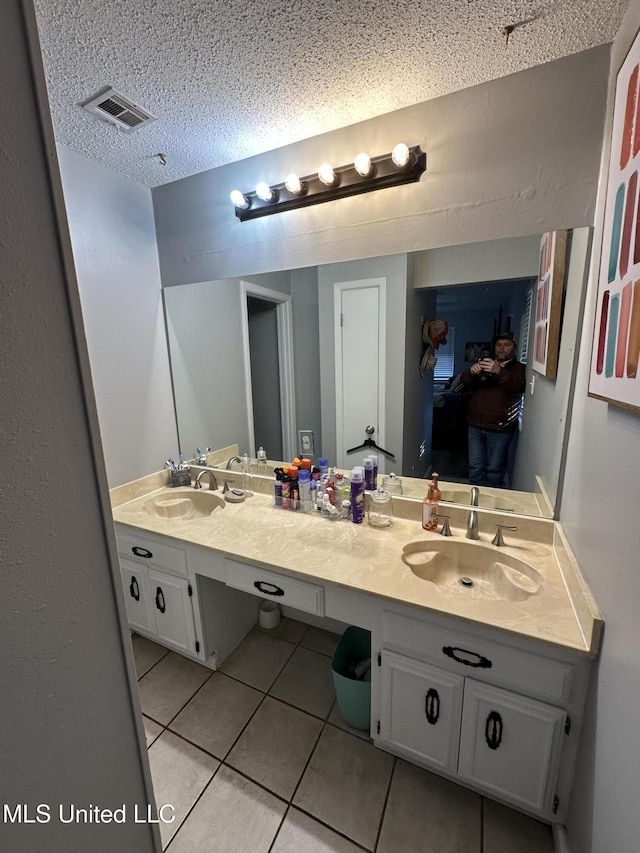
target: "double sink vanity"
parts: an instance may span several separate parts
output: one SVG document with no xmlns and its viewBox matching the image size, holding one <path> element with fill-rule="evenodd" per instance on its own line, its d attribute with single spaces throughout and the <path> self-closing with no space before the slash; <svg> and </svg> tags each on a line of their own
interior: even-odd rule
<svg viewBox="0 0 640 853">
<path fill-rule="evenodd" d="M 549 823 L 564 823 L 578 747 L 589 674 L 601 643 L 602 619 L 557 522 L 479 508 L 479 541 L 465 539 L 468 508 L 448 505 L 452 537 L 422 530 L 420 522 L 421 502 L 394 496 L 394 525 L 385 529 L 275 507 L 272 477 L 253 476 L 254 494 L 241 503 L 226 502 L 220 489 L 170 488 L 167 470 L 113 489 L 111 497 L 130 628 L 211 668 L 219 667 L 257 621 L 260 600 L 278 600 L 287 615 L 336 630 L 351 624 L 371 631 L 371 736 L 375 745 Z M 491 544 L 498 524 L 506 523 L 518 530 L 505 532 L 503 546 Z"/>
</svg>

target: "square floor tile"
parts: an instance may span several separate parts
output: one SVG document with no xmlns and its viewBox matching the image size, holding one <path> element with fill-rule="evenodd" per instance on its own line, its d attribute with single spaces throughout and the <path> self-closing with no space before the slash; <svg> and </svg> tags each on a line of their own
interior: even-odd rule
<svg viewBox="0 0 640 853">
<path fill-rule="evenodd" d="M 291 642 L 297 645 L 304 635 L 308 627 L 308 624 L 286 617 L 282 617 L 278 625 L 272 629 L 266 629 L 255 626 L 260 630 L 271 636 Z"/>
<path fill-rule="evenodd" d="M 483 823 L 484 837 L 483 853 L 553 853 L 554 849 L 552 831 L 549 826 L 493 801 L 483 799 L 484 819 Z"/>
<path fill-rule="evenodd" d="M 270 853 L 361 853 L 362 848 L 358 847 L 310 817 L 294 808 L 290 808 Z M 401 853 L 409 853 L 407 850 Z"/>
<path fill-rule="evenodd" d="M 396 853 L 403 850 L 419 850 L 423 853 L 442 853 L 449 850 L 458 853 L 481 853 L 481 796 L 405 761 L 397 759 L 377 849 L 378 853 Z"/>
<path fill-rule="evenodd" d="M 324 724 L 318 719 L 267 696 L 229 754 L 225 762 L 285 799 L 291 799 Z"/>
<path fill-rule="evenodd" d="M 200 687 L 212 674 L 211 670 L 176 653 L 170 652 L 152 668 L 138 683 L 141 708 L 145 714 L 162 724 L 168 724 Z"/>
<path fill-rule="evenodd" d="M 356 737 L 330 726 L 325 727 L 293 800 L 295 805 L 369 850 L 373 850 L 378 833 L 394 761 L 393 757 Z"/>
<path fill-rule="evenodd" d="M 143 722 L 145 733 L 147 749 L 157 739 L 164 729 L 164 727 L 144 715 L 143 716 Z"/>
<path fill-rule="evenodd" d="M 171 723 L 170 728 L 217 757 L 223 759 L 263 699 L 264 694 L 217 671 L 202 687 Z"/>
<path fill-rule="evenodd" d="M 253 629 L 226 660 L 222 666 L 221 671 L 241 681 L 262 691 L 267 692 L 279 674 L 296 647 L 290 642 L 279 639 L 257 629 Z"/>
<path fill-rule="evenodd" d="M 341 638 L 341 635 L 310 625 L 306 631 L 300 642 L 300 646 L 327 656 L 332 657 Z"/>
<path fill-rule="evenodd" d="M 132 638 L 132 643 L 136 672 L 139 679 L 151 669 L 158 662 L 169 653 L 168 649 L 146 638 L 135 634 Z"/>
<path fill-rule="evenodd" d="M 278 830 L 287 807 L 285 803 L 223 764 L 190 814 L 169 848 L 169 853 L 267 853 Z"/>
<path fill-rule="evenodd" d="M 331 670 L 330 659 L 325 656 L 301 647 L 297 647 L 279 676 L 268 693 L 307 712 L 326 719 L 335 699 L 335 692 Z"/>
<path fill-rule="evenodd" d="M 168 803 L 173 806 L 175 820 L 170 823 L 159 823 L 162 842 L 164 849 L 186 818 L 189 811 L 219 766 L 218 761 L 170 732 L 166 730 L 150 748 L 148 754 L 157 809 Z"/>
<path fill-rule="evenodd" d="M 336 701 L 333 706 L 328 718 L 329 723 L 345 731 L 347 731 L 365 740 L 371 741 L 370 730 L 356 729 L 352 727 L 345 721 L 340 712 L 338 702 Z"/>
</svg>

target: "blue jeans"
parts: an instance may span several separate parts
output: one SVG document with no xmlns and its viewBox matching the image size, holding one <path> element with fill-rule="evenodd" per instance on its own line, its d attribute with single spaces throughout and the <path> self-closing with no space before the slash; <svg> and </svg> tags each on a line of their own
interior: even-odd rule
<svg viewBox="0 0 640 853">
<path fill-rule="evenodd" d="M 497 487 L 503 487 L 505 478 L 509 446 L 513 436 L 513 430 L 501 431 L 469 426 L 468 434 L 469 478 L 470 484 Z"/>
</svg>

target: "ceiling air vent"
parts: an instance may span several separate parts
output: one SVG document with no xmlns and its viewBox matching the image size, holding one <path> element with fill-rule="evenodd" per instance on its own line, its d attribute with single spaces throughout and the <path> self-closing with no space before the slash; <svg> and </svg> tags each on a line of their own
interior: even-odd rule
<svg viewBox="0 0 640 853">
<path fill-rule="evenodd" d="M 149 112 L 134 104 L 113 89 L 109 88 L 101 94 L 82 104 L 83 108 L 97 116 L 114 124 L 125 132 L 131 132 L 148 123 L 157 119 Z"/>
</svg>

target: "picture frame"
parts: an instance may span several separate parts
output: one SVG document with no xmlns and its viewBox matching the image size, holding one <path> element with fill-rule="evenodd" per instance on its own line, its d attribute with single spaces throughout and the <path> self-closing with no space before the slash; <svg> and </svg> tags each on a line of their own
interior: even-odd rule
<svg viewBox="0 0 640 853">
<path fill-rule="evenodd" d="M 616 76 L 615 98 L 599 274 L 588 389 L 588 396 L 636 412 L 640 412 L 640 378 L 638 368 L 640 356 L 640 229 L 637 219 L 639 199 L 638 173 L 640 169 L 640 33 L 638 33 Z"/>
<path fill-rule="evenodd" d="M 531 366 L 533 370 L 548 379 L 556 379 L 557 372 L 563 299 L 568 232 L 563 230 L 548 232 L 542 235 L 540 246 L 538 282 L 537 280 L 533 316 L 533 337 Z"/>
<path fill-rule="evenodd" d="M 491 341 L 474 341 L 472 342 L 465 342 L 464 355 L 464 361 L 475 363 L 481 358 L 486 357 L 491 351 Z"/>
</svg>

